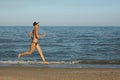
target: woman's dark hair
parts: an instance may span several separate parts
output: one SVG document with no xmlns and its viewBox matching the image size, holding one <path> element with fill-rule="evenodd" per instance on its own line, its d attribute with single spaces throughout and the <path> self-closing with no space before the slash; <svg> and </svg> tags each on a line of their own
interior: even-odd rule
<svg viewBox="0 0 120 80">
<path fill-rule="evenodd" d="M 33 25 L 34 26 L 40 23 L 38 22 L 34 22 Z"/>
</svg>

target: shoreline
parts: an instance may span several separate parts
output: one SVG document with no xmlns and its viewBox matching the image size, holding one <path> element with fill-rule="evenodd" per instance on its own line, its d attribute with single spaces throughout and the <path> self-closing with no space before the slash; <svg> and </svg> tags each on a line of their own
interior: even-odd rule
<svg viewBox="0 0 120 80">
<path fill-rule="evenodd" d="M 0 69 L 0 80 L 119 80 L 120 78 L 120 69 L 118 68 L 115 69 L 111 68 L 107 69 L 109 68 L 105 68 L 99 69 L 101 68 L 97 69 L 99 68 L 55 68 L 39 67 L 35 67 L 19 66 L 1 66 Z"/>
<path fill-rule="evenodd" d="M 0 67 L 17 67 L 15 66 L 20 67 L 18 66 L 25 67 L 32 67 L 45 68 L 43 67 L 52 68 L 81 68 L 79 69 L 86 68 L 96 68 L 100 69 L 98 68 L 102 69 L 107 68 L 120 69 L 120 64 L 56 64 L 58 63 L 51 64 L 47 64 L 45 65 L 41 63 L 42 64 L 33 64 L 29 63 L 31 64 L 27 63 L 29 64 L 23 63 L 24 64 L 19 63 L 15 64 L 9 63 L 10 64 L 4 63 L 0 63 Z"/>
</svg>

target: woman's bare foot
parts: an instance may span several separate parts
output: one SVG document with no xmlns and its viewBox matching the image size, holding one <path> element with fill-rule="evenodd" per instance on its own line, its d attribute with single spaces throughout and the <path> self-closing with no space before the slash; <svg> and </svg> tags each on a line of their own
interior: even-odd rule
<svg viewBox="0 0 120 80">
<path fill-rule="evenodd" d="M 48 62 L 44 61 L 43 64 L 48 64 Z"/>
<path fill-rule="evenodd" d="M 18 59 L 20 59 L 21 55 L 22 56 L 20 52 L 18 55 Z"/>
</svg>

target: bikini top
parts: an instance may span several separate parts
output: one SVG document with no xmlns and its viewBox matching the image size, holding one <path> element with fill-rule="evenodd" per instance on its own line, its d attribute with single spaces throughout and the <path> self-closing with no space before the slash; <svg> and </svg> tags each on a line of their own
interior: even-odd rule
<svg viewBox="0 0 120 80">
<path fill-rule="evenodd" d="M 35 35 L 35 38 L 37 38 L 37 36 L 35 34 L 35 30 L 32 31 L 33 35 L 33 39 Z"/>
</svg>

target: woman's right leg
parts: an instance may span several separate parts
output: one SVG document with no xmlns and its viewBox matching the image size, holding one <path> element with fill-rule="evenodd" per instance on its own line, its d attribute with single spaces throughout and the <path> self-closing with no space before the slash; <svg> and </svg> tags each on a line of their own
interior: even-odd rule
<svg viewBox="0 0 120 80">
<path fill-rule="evenodd" d="M 26 52 L 20 53 L 18 54 L 18 58 L 19 58 L 24 55 L 28 55 L 32 54 L 35 48 L 35 43 L 31 43 L 30 50 Z"/>
</svg>

